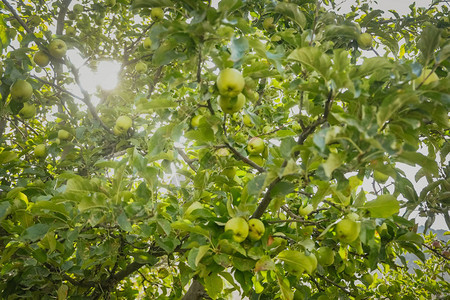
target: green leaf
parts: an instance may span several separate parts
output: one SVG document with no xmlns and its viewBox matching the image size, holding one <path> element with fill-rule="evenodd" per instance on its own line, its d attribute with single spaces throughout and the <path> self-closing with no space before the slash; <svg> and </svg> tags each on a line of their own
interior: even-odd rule
<svg viewBox="0 0 450 300">
<path fill-rule="evenodd" d="M 24 233 L 22 237 L 22 239 L 28 240 L 35 241 L 44 237 L 48 231 L 50 227 L 49 225 L 40 223 L 27 228 Z"/>
<path fill-rule="evenodd" d="M 397 238 L 397 241 L 405 241 L 412 242 L 420 246 L 421 245 L 424 243 L 424 239 L 419 235 L 413 232 L 408 232 L 402 235 Z"/>
<path fill-rule="evenodd" d="M 0 221 L 2 221 L 8 214 L 9 216 L 10 210 L 10 206 L 11 206 L 9 202 L 7 201 L 5 201 L 0 203 Z"/>
<path fill-rule="evenodd" d="M 299 10 L 298 5 L 294 3 L 278 2 L 277 6 L 275 8 L 275 12 L 282 14 L 291 19 L 298 25 L 303 29 L 306 25 L 306 18 L 303 13 Z"/>
<path fill-rule="evenodd" d="M 284 262 L 289 268 L 290 270 L 294 271 L 294 275 L 298 275 L 306 271 L 310 274 L 312 273 L 313 269 L 312 270 L 312 265 L 310 261 L 304 253 L 299 251 L 293 250 L 285 250 L 278 254 L 277 258 Z"/>
<path fill-rule="evenodd" d="M 254 271 L 257 272 L 270 270 L 274 270 L 275 268 L 275 264 L 273 260 L 267 255 L 264 256 L 260 258 L 256 263 Z"/>
<path fill-rule="evenodd" d="M 209 245 L 204 245 L 197 248 L 199 249 L 198 252 L 197 257 L 195 259 L 195 266 L 199 266 L 198 265 L 201 260 L 206 254 L 209 250 L 210 249 Z"/>
<path fill-rule="evenodd" d="M 17 154 L 11 151 L 2 151 L 0 154 L 0 165 L 5 164 L 17 158 Z"/>
<path fill-rule="evenodd" d="M 370 58 L 365 58 L 361 66 L 354 66 L 356 67 L 352 70 L 351 77 L 354 78 L 361 78 L 369 75 L 380 69 L 390 69 L 394 66 L 392 62 L 389 58 L 385 57 L 374 57 Z"/>
<path fill-rule="evenodd" d="M 420 50 L 425 61 L 428 62 L 433 56 L 434 52 L 439 45 L 441 31 L 433 25 L 428 25 L 430 26 L 425 27 L 422 32 L 419 40 L 417 44 L 417 45 Z"/>
<path fill-rule="evenodd" d="M 238 39 L 234 37 L 231 39 L 231 60 L 234 62 L 240 61 L 243 57 L 245 53 L 249 48 L 249 44 L 248 40 L 244 37 L 243 36 L 239 38 Z"/>
<path fill-rule="evenodd" d="M 414 166 L 417 164 L 421 166 L 426 172 L 435 176 L 438 176 L 439 172 L 439 168 L 437 162 L 434 160 L 418 152 L 403 151 L 399 156 L 399 157 L 398 161 Z"/>
<path fill-rule="evenodd" d="M 325 174 L 328 178 L 331 178 L 332 172 L 337 168 L 342 165 L 343 162 L 339 154 L 334 153 L 330 153 L 329 157 L 328 158 L 325 163 L 322 164 Z"/>
<path fill-rule="evenodd" d="M 146 264 L 153 265 L 157 263 L 158 261 L 158 259 L 152 255 L 144 251 L 136 251 L 138 252 L 133 252 L 131 255 L 133 256 L 135 261 L 141 264 Z"/>
<path fill-rule="evenodd" d="M 177 104 L 177 103 L 165 97 L 156 97 L 158 98 L 153 98 L 149 101 L 144 102 L 140 101 L 137 106 L 137 110 L 145 112 L 145 111 L 149 111 L 155 109 L 165 109 L 179 106 Z"/>
<path fill-rule="evenodd" d="M 303 47 L 305 48 L 296 49 L 292 51 L 288 58 L 289 59 L 297 61 L 320 73 L 325 79 L 329 78 L 331 67 L 331 61 L 330 57 L 322 52 L 319 48 L 315 47 Z"/>
<path fill-rule="evenodd" d="M 67 296 L 69 287 L 67 285 L 63 284 L 58 288 L 57 292 L 58 300 L 63 300 L 67 299 Z"/>
<path fill-rule="evenodd" d="M 122 230 L 129 232 L 133 231 L 132 230 L 132 228 L 131 224 L 128 219 L 124 211 L 118 216 L 117 220 L 118 224 Z"/>
<path fill-rule="evenodd" d="M 371 217 L 378 218 L 387 218 L 393 215 L 398 213 L 400 206 L 395 196 L 389 195 L 382 195 L 373 200 L 365 203 L 364 208 L 370 211 Z"/>
<path fill-rule="evenodd" d="M 223 290 L 223 281 L 221 277 L 216 273 L 211 273 L 211 274 L 207 276 L 204 278 L 205 286 L 209 296 L 213 299 L 217 299 L 218 294 Z"/>
<path fill-rule="evenodd" d="M 399 94 L 392 94 L 385 98 L 382 104 L 377 113 L 377 123 L 380 128 L 384 125 L 385 122 L 391 118 L 399 109 L 408 104 L 415 104 L 419 103 L 419 98 L 415 93 L 411 92 L 406 92 Z"/>
<path fill-rule="evenodd" d="M 281 276 L 281 275 L 277 273 L 277 281 L 281 291 L 282 299 L 287 300 L 292 300 L 294 299 L 294 295 L 290 287 L 290 285 L 289 281 L 285 276 Z"/>
</svg>

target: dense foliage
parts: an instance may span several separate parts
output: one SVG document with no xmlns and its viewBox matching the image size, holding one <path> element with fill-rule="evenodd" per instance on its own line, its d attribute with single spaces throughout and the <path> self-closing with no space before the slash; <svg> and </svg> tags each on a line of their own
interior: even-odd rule
<svg viewBox="0 0 450 300">
<path fill-rule="evenodd" d="M 427 229 L 440 214 L 450 226 L 449 110 L 450 106 L 450 48 L 448 7 L 435 1 L 427 8 L 411 7 L 410 14 L 402 16 L 393 11 L 390 19 L 364 1 L 345 15 L 336 12 L 333 0 L 223 0 L 218 2 L 191 0 L 2 1 L 0 7 L 0 299 L 34 298 L 53 299 L 198 299 L 205 297 L 222 300 L 233 294 L 252 299 L 363 299 L 369 297 L 420 299 L 448 295 L 448 246 L 418 235 L 413 211 L 427 218 Z M 83 83 L 84 69 L 96 70 L 106 60 L 120 64 L 118 87 L 89 90 Z M 413 273 L 407 272 L 404 254 L 413 253 L 423 264 Z M 403 170 L 401 163 L 419 167 L 413 181 Z M 426 187 L 417 191 L 416 184 L 421 178 Z"/>
</svg>

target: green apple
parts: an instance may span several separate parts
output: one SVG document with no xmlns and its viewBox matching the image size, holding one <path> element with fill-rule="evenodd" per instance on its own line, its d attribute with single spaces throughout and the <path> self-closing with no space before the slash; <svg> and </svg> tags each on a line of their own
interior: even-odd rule
<svg viewBox="0 0 450 300">
<path fill-rule="evenodd" d="M 227 231 L 231 230 L 233 233 L 233 240 L 239 243 L 244 241 L 247 237 L 249 233 L 249 227 L 247 222 L 244 218 L 240 217 L 235 217 L 231 219 L 226 222 L 225 227 L 225 231 Z"/>
<path fill-rule="evenodd" d="M 273 31 L 275 29 L 275 25 L 273 24 L 274 18 L 272 17 L 268 17 L 264 19 L 263 24 L 263 28 L 268 31 Z"/>
<path fill-rule="evenodd" d="M 228 97 L 221 95 L 219 98 L 219 105 L 224 113 L 232 114 L 241 110 L 245 103 L 245 97 L 242 93 L 235 97 Z"/>
<path fill-rule="evenodd" d="M 163 9 L 159 7 L 154 7 L 156 8 L 152 8 L 150 15 L 153 21 L 159 21 L 163 19 L 164 17 L 164 13 Z"/>
<path fill-rule="evenodd" d="M 317 252 L 318 258 L 318 262 L 323 266 L 329 266 L 333 264 L 334 262 L 334 258 L 335 254 L 333 250 L 331 248 L 324 246 L 323 246 L 319 248 Z"/>
<path fill-rule="evenodd" d="M 236 174 L 236 168 L 234 167 L 230 167 L 226 168 L 220 173 L 225 176 L 229 179 L 230 179 L 230 180 L 234 178 Z"/>
<path fill-rule="evenodd" d="M 43 67 L 47 66 L 49 64 L 50 60 L 49 56 L 43 51 L 39 51 L 37 52 L 36 52 L 33 58 L 34 61 L 38 66 Z"/>
<path fill-rule="evenodd" d="M 434 72 L 430 69 L 424 69 L 419 77 L 415 79 L 416 86 L 422 83 L 424 84 L 422 85 L 427 85 L 431 83 L 439 80 L 439 78 L 435 72 Z"/>
<path fill-rule="evenodd" d="M 377 170 L 375 170 L 373 174 L 374 180 L 379 183 L 384 183 L 388 180 L 389 176 L 389 175 L 383 173 Z"/>
<path fill-rule="evenodd" d="M 46 146 L 43 144 L 38 144 L 34 149 L 34 153 L 35 157 L 40 158 L 40 157 L 44 157 L 46 154 Z"/>
<path fill-rule="evenodd" d="M 350 243 L 357 239 L 359 235 L 360 231 L 360 224 L 353 220 L 346 218 L 345 218 L 338 223 L 335 228 L 337 236 L 340 241 L 344 243 Z"/>
<path fill-rule="evenodd" d="M 228 39 L 232 37 L 234 33 L 234 29 L 232 27 L 224 25 L 222 25 L 217 29 L 216 34 L 219 36 L 224 38 L 228 38 Z"/>
<path fill-rule="evenodd" d="M 67 27 L 65 31 L 67 36 L 69 36 L 74 37 L 76 34 L 76 28 L 75 28 L 71 26 Z"/>
<path fill-rule="evenodd" d="M 14 100 L 22 103 L 28 101 L 31 97 L 33 93 L 33 89 L 31 85 L 31 84 L 24 80 L 18 79 L 12 86 L 11 84 L 10 90 L 11 98 Z"/>
<path fill-rule="evenodd" d="M 30 119 L 34 117 L 36 113 L 36 108 L 34 104 L 29 104 L 26 102 L 25 102 L 23 107 L 19 112 L 19 116 L 24 119 Z"/>
<path fill-rule="evenodd" d="M 148 37 L 146 37 L 143 42 L 143 47 L 146 49 L 150 49 L 152 45 L 152 40 Z"/>
<path fill-rule="evenodd" d="M 132 125 L 132 120 L 130 117 L 126 116 L 121 116 L 116 120 L 115 127 L 122 133 L 123 133 L 127 132 Z"/>
<path fill-rule="evenodd" d="M 55 40 L 51 41 L 48 47 L 48 48 L 50 55 L 56 58 L 60 59 L 65 56 L 65 55 L 67 51 L 67 46 L 65 42 L 63 40 L 59 39 L 53 39 Z"/>
<path fill-rule="evenodd" d="M 71 136 L 71 134 L 67 131 L 63 129 L 62 129 L 58 131 L 58 139 L 61 140 L 68 140 Z"/>
<path fill-rule="evenodd" d="M 301 206 L 298 211 L 299 215 L 304 216 L 306 216 L 314 210 L 313 206 L 311 204 L 307 204 L 305 207 Z"/>
<path fill-rule="evenodd" d="M 201 115 L 195 115 L 191 120 L 191 126 L 194 128 L 198 127 L 200 124 L 200 120 L 204 117 Z"/>
<path fill-rule="evenodd" d="M 246 125 L 248 127 L 254 127 L 254 125 L 251 118 L 247 114 L 243 116 L 243 121 L 244 125 Z"/>
<path fill-rule="evenodd" d="M 263 157 L 259 155 L 253 154 L 251 156 L 250 154 L 248 158 L 259 166 L 263 166 L 264 165 L 264 161 L 265 161 Z"/>
<path fill-rule="evenodd" d="M 265 146 L 264 142 L 261 138 L 257 137 L 254 137 L 250 139 L 247 146 L 247 150 L 249 154 L 259 154 L 263 152 L 265 148 Z"/>
<path fill-rule="evenodd" d="M 265 229 L 264 223 L 261 220 L 257 219 L 250 219 L 248 222 L 249 231 L 248 235 L 249 239 L 253 241 L 257 241 L 260 240 L 263 235 L 264 235 Z"/>
<path fill-rule="evenodd" d="M 384 284 L 380 284 L 378 287 L 379 292 L 382 294 L 386 293 L 388 289 L 388 287 Z"/>
<path fill-rule="evenodd" d="M 139 73 L 141 73 L 141 74 L 146 72 L 147 70 L 147 65 L 143 62 L 142 61 L 138 62 L 135 66 L 135 70 Z"/>
<path fill-rule="evenodd" d="M 125 132 L 123 132 L 116 127 L 118 126 L 114 126 L 113 130 L 113 134 L 117 136 L 119 136 L 123 134 Z"/>
<path fill-rule="evenodd" d="M 230 155 L 230 153 L 228 149 L 226 148 L 220 148 L 216 151 L 216 155 L 220 157 L 225 157 Z"/>
<path fill-rule="evenodd" d="M 371 48 L 372 46 L 373 40 L 372 36 L 368 33 L 363 33 L 358 36 L 357 40 L 359 47 L 366 50 Z"/>
<path fill-rule="evenodd" d="M 356 270 L 355 269 L 355 264 L 351 261 L 347 261 L 345 265 L 344 272 L 346 274 L 350 276 L 353 276 L 354 275 Z"/>
<path fill-rule="evenodd" d="M 79 4 L 75 4 L 73 7 L 73 11 L 75 14 L 79 14 L 83 12 L 84 8 L 83 5 Z"/>
<path fill-rule="evenodd" d="M 237 96 L 241 93 L 244 88 L 245 84 L 245 80 L 241 73 L 237 69 L 231 68 L 226 68 L 220 72 L 216 82 L 219 92 L 222 96 L 229 97 L 233 97 Z"/>
<path fill-rule="evenodd" d="M 368 286 L 372 284 L 373 282 L 373 276 L 371 274 L 367 273 L 363 275 L 361 279 L 362 279 L 363 283 L 364 283 Z"/>
</svg>

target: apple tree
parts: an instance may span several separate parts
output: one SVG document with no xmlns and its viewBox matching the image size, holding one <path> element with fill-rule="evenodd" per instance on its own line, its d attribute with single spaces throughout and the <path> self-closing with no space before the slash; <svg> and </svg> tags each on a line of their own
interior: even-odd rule
<svg viewBox="0 0 450 300">
<path fill-rule="evenodd" d="M 435 0 L 427 9 L 410 5 L 410 13 L 402 16 L 392 10 L 390 19 L 363 0 L 348 13 L 340 13 L 334 0 L 218 0 L 96 0 L 0 1 L 0 294 L 2 299 L 32 298 L 57 299 L 224 299 L 234 296 L 251 299 L 359 299 L 380 296 L 408 299 L 449 294 L 444 276 L 429 279 L 421 292 L 401 286 L 409 293 L 399 293 L 399 284 L 418 287 L 419 277 L 405 280 L 405 253 L 412 253 L 425 264 L 430 261 L 424 255 L 430 244 L 418 233 L 413 212 L 427 218 L 426 229 L 441 215 L 450 226 L 449 107 L 449 60 L 450 52 L 448 7 Z M 96 70 L 105 61 L 117 65 L 119 82 L 114 88 L 87 88 L 101 79 L 86 80 L 86 70 Z M 448 263 L 448 251 L 425 267 Z M 415 167 L 415 175 L 405 172 L 404 164 Z M 395 277 L 379 270 L 397 270 Z M 425 187 L 417 189 L 419 179 Z"/>
</svg>

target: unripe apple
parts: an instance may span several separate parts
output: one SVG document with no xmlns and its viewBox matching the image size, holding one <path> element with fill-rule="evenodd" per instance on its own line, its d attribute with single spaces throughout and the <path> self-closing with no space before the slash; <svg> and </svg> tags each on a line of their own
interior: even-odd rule
<svg viewBox="0 0 450 300">
<path fill-rule="evenodd" d="M 115 127 L 122 133 L 123 133 L 127 132 L 132 125 L 132 120 L 130 117 L 126 116 L 121 116 L 116 120 Z"/>
<path fill-rule="evenodd" d="M 146 49 L 150 49 L 152 45 L 152 40 L 148 37 L 146 37 L 143 42 L 143 47 Z"/>
<path fill-rule="evenodd" d="M 72 37 L 76 35 L 76 28 L 75 28 L 71 26 L 67 27 L 65 31 L 67 36 L 71 36 Z"/>
<path fill-rule="evenodd" d="M 50 59 L 48 55 L 44 52 L 43 51 L 40 51 L 36 52 L 33 58 L 34 61 L 38 66 L 43 67 L 47 66 L 49 63 Z"/>
<path fill-rule="evenodd" d="M 435 248 L 441 248 L 441 244 L 440 241 L 436 240 L 434 242 L 433 240 L 432 247 Z"/>
<path fill-rule="evenodd" d="M 114 126 L 113 129 L 113 134 L 117 136 L 119 136 L 123 134 L 123 132 L 118 129 L 117 126 Z"/>
<path fill-rule="evenodd" d="M 219 99 L 219 105 L 224 113 L 232 114 L 241 110 L 245 103 L 245 97 L 242 93 L 235 97 L 228 97 L 221 95 Z"/>
<path fill-rule="evenodd" d="M 235 97 L 241 93 L 245 85 L 245 80 L 241 73 L 237 69 L 231 68 L 226 68 L 220 72 L 216 82 L 219 92 L 222 96 L 229 97 Z"/>
<path fill-rule="evenodd" d="M 156 8 L 152 8 L 150 15 L 153 21 L 159 21 L 163 19 L 164 17 L 164 13 L 163 9 L 159 7 L 154 7 Z"/>
<path fill-rule="evenodd" d="M 310 269 L 306 269 L 307 273 L 311 275 L 316 270 L 318 262 L 316 256 L 312 253 L 310 253 L 310 254 L 306 256 L 310 263 L 311 264 L 311 268 Z"/>
<path fill-rule="evenodd" d="M 257 137 L 253 137 L 248 143 L 247 147 L 247 151 L 251 154 L 259 154 L 263 152 L 265 147 L 264 141 L 261 138 Z"/>
<path fill-rule="evenodd" d="M 434 72 L 430 69 L 423 69 L 422 73 L 421 74 L 418 78 L 415 79 L 415 84 L 418 85 L 422 83 L 423 81 L 423 85 L 427 85 L 431 83 L 439 80 L 439 78 L 435 72 Z"/>
<path fill-rule="evenodd" d="M 191 120 L 191 126 L 195 128 L 199 126 L 200 124 L 200 120 L 204 117 L 201 115 L 195 115 Z"/>
<path fill-rule="evenodd" d="M 33 89 L 30 83 L 29 83 L 24 80 L 20 80 L 19 78 L 12 86 L 11 84 L 10 90 L 11 98 L 14 100 L 22 103 L 28 101 L 31 97 L 33 93 Z"/>
<path fill-rule="evenodd" d="M 244 218 L 240 217 L 235 217 L 229 220 L 228 220 L 225 226 L 225 231 L 227 231 L 231 230 L 233 233 L 233 240 L 239 243 L 244 241 L 247 237 L 249 233 L 249 227 L 247 222 Z"/>
<path fill-rule="evenodd" d="M 314 210 L 313 206 L 310 204 L 308 204 L 304 207 L 299 207 L 298 214 L 302 216 L 306 216 Z"/>
<path fill-rule="evenodd" d="M 373 174 L 374 180 L 379 183 L 384 183 L 389 179 L 389 175 L 383 173 L 377 170 L 375 170 Z"/>
<path fill-rule="evenodd" d="M 75 4 L 73 7 L 73 11 L 75 14 L 79 14 L 83 12 L 84 8 L 83 9 L 83 5 L 79 4 Z"/>
<path fill-rule="evenodd" d="M 58 139 L 61 140 L 68 140 L 70 138 L 71 134 L 67 131 L 63 129 L 62 129 L 58 131 Z"/>
<path fill-rule="evenodd" d="M 216 155 L 220 157 L 225 157 L 230 155 L 230 151 L 226 148 L 220 148 L 216 151 Z"/>
<path fill-rule="evenodd" d="M 67 51 L 67 46 L 65 42 L 63 40 L 59 39 L 53 39 L 55 40 L 51 41 L 48 47 L 48 48 L 50 55 L 56 58 L 60 59 L 65 56 L 65 55 Z"/>
<path fill-rule="evenodd" d="M 264 223 L 261 220 L 257 219 L 250 219 L 248 222 L 249 229 L 249 233 L 248 235 L 249 239 L 253 241 L 257 241 L 260 240 L 263 235 L 264 235 L 265 229 Z"/>
<path fill-rule="evenodd" d="M 333 250 L 331 248 L 324 246 L 323 246 L 319 248 L 317 252 L 318 258 L 318 262 L 323 266 L 329 266 L 333 264 L 334 262 L 334 258 L 335 254 Z"/>
<path fill-rule="evenodd" d="M 254 125 L 250 117 L 251 116 L 245 115 L 243 117 L 243 121 L 244 125 L 245 125 L 249 127 L 254 127 Z"/>
<path fill-rule="evenodd" d="M 362 279 L 363 283 L 364 283 L 368 286 L 372 284 L 373 282 L 373 276 L 371 274 L 367 273 L 363 275 L 361 279 Z"/>
<path fill-rule="evenodd" d="M 139 73 L 141 73 L 141 74 L 146 72 L 147 70 L 147 65 L 143 62 L 142 61 L 138 62 L 135 66 L 135 70 Z"/>
<path fill-rule="evenodd" d="M 38 144 L 34 149 L 34 154 L 36 158 L 44 157 L 46 154 L 46 146 L 43 144 Z"/>
<path fill-rule="evenodd" d="M 360 224 L 354 221 L 347 218 L 345 218 L 338 223 L 335 228 L 337 236 L 340 241 L 344 243 L 350 243 L 357 239 L 359 235 L 360 231 Z"/>
<path fill-rule="evenodd" d="M 371 35 L 368 33 L 363 33 L 359 35 L 357 39 L 358 44 L 360 47 L 361 48 L 366 50 L 371 48 L 372 46 L 373 39 Z"/>
<path fill-rule="evenodd" d="M 36 113 L 36 108 L 34 104 L 29 104 L 26 102 L 25 102 L 23 107 L 19 112 L 19 116 L 24 119 L 30 119 L 34 117 Z"/>
</svg>

